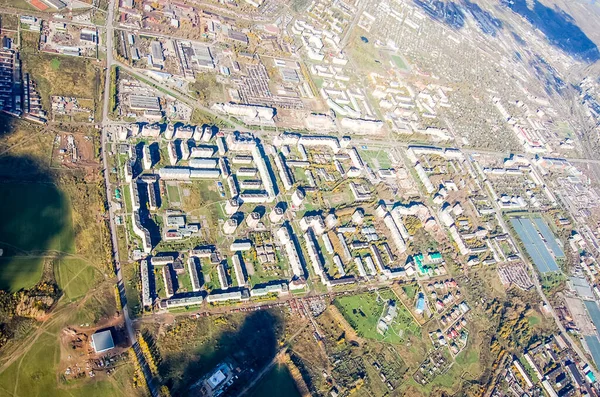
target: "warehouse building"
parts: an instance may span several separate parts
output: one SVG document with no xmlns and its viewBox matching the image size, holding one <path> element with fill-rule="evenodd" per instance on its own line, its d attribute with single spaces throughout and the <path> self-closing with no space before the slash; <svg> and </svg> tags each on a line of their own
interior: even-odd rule
<svg viewBox="0 0 600 397">
<path fill-rule="evenodd" d="M 97 332 L 92 335 L 91 339 L 92 347 L 96 353 L 101 353 L 112 349 L 115 347 L 111 331 L 106 329 L 105 331 Z"/>
</svg>

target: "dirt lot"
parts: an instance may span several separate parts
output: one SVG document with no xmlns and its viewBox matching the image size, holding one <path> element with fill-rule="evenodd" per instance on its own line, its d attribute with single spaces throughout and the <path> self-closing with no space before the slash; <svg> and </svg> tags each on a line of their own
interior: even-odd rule
<svg viewBox="0 0 600 397">
<path fill-rule="evenodd" d="M 98 143 L 92 135 L 79 132 L 72 133 L 62 132 L 57 132 L 55 138 L 52 156 L 52 165 L 56 166 L 61 165 L 70 168 L 82 168 L 89 172 L 94 172 L 100 165 L 96 157 L 96 146 Z"/>
</svg>

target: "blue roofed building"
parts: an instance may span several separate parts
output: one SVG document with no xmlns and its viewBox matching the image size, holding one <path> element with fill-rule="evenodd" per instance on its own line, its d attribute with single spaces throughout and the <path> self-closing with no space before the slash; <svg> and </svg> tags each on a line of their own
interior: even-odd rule
<svg viewBox="0 0 600 397">
<path fill-rule="evenodd" d="M 91 339 L 93 348 L 96 353 L 101 353 L 112 349 L 115 347 L 111 332 L 109 329 L 104 331 L 98 332 L 92 335 Z"/>
</svg>

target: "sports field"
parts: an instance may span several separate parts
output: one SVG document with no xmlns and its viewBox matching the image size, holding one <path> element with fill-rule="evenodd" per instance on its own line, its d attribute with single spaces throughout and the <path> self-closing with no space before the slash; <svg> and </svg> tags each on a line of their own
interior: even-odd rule
<svg viewBox="0 0 600 397">
<path fill-rule="evenodd" d="M 359 336 L 366 338 L 389 342 L 390 343 L 403 343 L 411 334 L 416 336 L 420 334 L 420 327 L 415 321 L 410 313 L 402 304 L 393 292 L 388 289 L 380 289 L 382 290 L 349 296 L 344 296 L 336 299 L 334 303 L 346 320 L 356 331 Z M 395 300 L 397 304 L 397 314 L 394 320 L 384 336 L 377 331 L 377 324 L 382 313 L 386 302 L 390 300 Z"/>
<path fill-rule="evenodd" d="M 391 56 L 392 60 L 397 67 L 404 70 L 408 70 L 408 67 L 402 57 L 401 57 L 397 55 L 393 55 Z"/>
</svg>

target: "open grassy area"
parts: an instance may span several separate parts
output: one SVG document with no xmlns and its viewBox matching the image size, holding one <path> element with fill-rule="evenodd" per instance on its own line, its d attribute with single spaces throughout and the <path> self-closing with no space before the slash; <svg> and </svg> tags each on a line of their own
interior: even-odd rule
<svg viewBox="0 0 600 397">
<path fill-rule="evenodd" d="M 202 263 L 201 269 L 203 277 L 205 282 L 204 287 L 209 291 L 218 290 L 220 289 L 220 285 L 218 277 L 218 273 L 216 269 L 216 265 L 212 265 L 207 263 Z"/>
<path fill-rule="evenodd" d="M 0 21 L 2 28 L 2 29 L 11 30 L 17 30 L 19 25 L 19 20 L 17 16 L 16 15 L 8 14 L 0 14 Z"/>
<path fill-rule="evenodd" d="M 408 301 L 413 301 L 416 295 L 418 289 L 418 285 L 407 284 L 402 286 L 402 289 L 406 295 Z"/>
<path fill-rule="evenodd" d="M 347 49 L 348 56 L 352 63 L 362 71 L 368 73 L 372 72 L 385 73 L 387 67 L 381 63 L 386 62 L 387 55 L 382 53 L 379 49 L 375 47 L 374 42 L 370 40 L 367 44 L 361 40 L 361 34 L 354 32 L 351 36 Z"/>
<path fill-rule="evenodd" d="M 45 109 L 50 109 L 50 96 L 57 95 L 93 99 L 95 114 L 99 115 L 101 104 L 101 93 L 103 76 L 100 69 L 93 60 L 77 57 L 61 56 L 40 52 L 31 47 L 25 49 L 21 54 L 23 62 L 23 71 L 28 72 L 36 83 L 42 99 L 42 104 Z M 31 45 L 34 46 L 33 39 Z"/>
<path fill-rule="evenodd" d="M 15 307 L 5 307 L 0 322 L 3 329 L 13 333 L 0 352 L 0 395 L 62 396 L 66 395 L 107 396 L 138 395 L 131 387 L 132 365 L 127 363 L 108 378 L 101 376 L 66 382 L 62 376 L 64 369 L 59 366 L 61 358 L 61 338 L 66 327 L 92 326 L 114 320 L 116 312 L 114 285 L 109 266 L 108 233 L 104 214 L 102 184 L 98 174 L 81 169 L 65 169 L 57 165 L 50 167 L 55 134 L 52 127 L 35 125 L 25 121 L 0 115 L 0 189 L 1 205 L 0 246 L 4 253 L 0 261 L 0 288 L 11 291 L 34 286 L 43 278 L 44 282 L 35 292 L 49 291 L 46 297 L 56 306 L 42 307 L 38 301 L 28 304 L 24 309 L 36 311 L 35 316 L 43 322 L 9 314 Z M 77 131 L 93 136 L 93 131 Z M 85 86 L 86 82 L 80 81 L 77 86 Z M 57 291 L 47 286 L 58 285 Z"/>
<path fill-rule="evenodd" d="M 253 389 L 248 394 L 249 397 L 262 397 L 266 396 L 277 397 L 300 397 L 300 394 L 290 373 L 287 367 L 280 364 L 273 367 Z"/>
<path fill-rule="evenodd" d="M 181 198 L 180 198 L 178 185 L 175 183 L 167 183 L 166 185 L 166 189 L 169 203 L 179 203 L 181 202 Z"/>
<path fill-rule="evenodd" d="M 34 8 L 28 3 L 24 0 L 0 0 L 0 7 L 8 7 L 21 9 L 26 10 L 34 10 Z"/>
<path fill-rule="evenodd" d="M 175 201 L 180 200 L 182 208 L 185 211 L 193 214 L 209 205 L 216 205 L 215 202 L 225 200 L 225 198 L 220 197 L 215 181 L 210 180 L 208 181 L 194 181 L 190 183 L 182 184 L 179 187 L 179 193 L 171 192 L 171 186 L 167 185 L 167 189 L 170 201 L 173 194 L 177 194 Z"/>
<path fill-rule="evenodd" d="M 66 323 L 74 325 L 87 324 L 93 325 L 100 321 L 113 318 L 117 314 L 114 283 L 108 282 L 101 285 L 97 281 L 93 291 L 88 298 L 84 300 L 84 296 L 76 299 L 72 302 L 79 305 L 78 310 L 73 311 Z"/>
<path fill-rule="evenodd" d="M 35 250 L 58 250 L 70 253 L 73 249 L 73 235 L 70 226 L 70 219 L 67 199 L 54 185 L 33 183 L 1 183 L 0 188 L 0 194 L 3 204 L 0 208 L 0 216 L 3 221 L 0 227 L 0 242 L 16 253 Z"/>
<path fill-rule="evenodd" d="M 0 288 L 13 291 L 32 286 L 40 279 L 44 253 L 48 251 L 73 252 L 74 248 L 74 238 L 67 198 L 59 191 L 55 185 L 38 183 L 0 183 L 0 196 L 3 204 L 0 208 L 0 216 L 3 220 L 0 226 L 0 245 L 4 250 L 4 257 L 0 263 L 2 270 L 0 274 Z"/>
<path fill-rule="evenodd" d="M 104 210 L 104 195 L 102 181 L 89 181 L 80 177 L 62 177 L 58 182 L 58 188 L 67 197 L 67 201 L 70 208 L 70 215 L 69 220 L 73 231 L 74 247 L 73 251 L 101 270 L 107 270 L 110 266 L 110 238 L 107 225 L 103 216 Z"/>
<path fill-rule="evenodd" d="M 419 335 L 420 331 L 420 327 L 415 321 L 409 311 L 402 305 L 400 301 L 392 291 L 388 289 L 382 289 L 375 292 L 369 292 L 355 295 L 336 298 L 334 304 L 340 311 L 348 323 L 352 326 L 359 336 L 366 338 L 393 343 L 401 343 L 407 339 L 409 335 Z M 383 312 L 385 304 L 390 300 L 394 300 L 397 304 L 397 314 L 390 327 L 384 335 L 380 334 L 377 329 L 377 324 Z"/>
<path fill-rule="evenodd" d="M 0 276 L 0 288 L 12 291 L 29 288 L 35 285 L 41 279 L 43 264 L 43 259 L 37 258 L 14 258 L 9 257 L 5 258 L 0 258 L 0 267 L 1 271 Z"/>
<path fill-rule="evenodd" d="M 408 66 L 407 65 L 401 56 L 396 55 L 392 55 L 391 58 L 394 64 L 399 68 L 404 70 L 408 70 Z"/>
<path fill-rule="evenodd" d="M 170 388 L 172 395 L 186 395 L 189 386 L 197 381 L 224 360 L 233 360 L 245 371 L 253 370 L 255 373 L 274 357 L 283 333 L 283 313 L 278 310 L 265 310 L 251 313 L 234 313 L 222 316 L 205 317 L 197 319 L 181 319 L 160 331 L 154 324 L 143 324 L 155 338 L 162 360 L 159 366 L 159 372 Z M 240 380 L 236 387 L 243 387 L 244 381 Z M 247 372 L 239 376 L 254 376 Z M 232 391 L 232 395 L 238 394 Z"/>
<path fill-rule="evenodd" d="M 140 279 L 139 272 L 139 267 L 136 262 L 135 264 L 126 264 L 121 267 L 124 274 L 126 298 L 130 314 L 134 318 L 141 314 L 141 287 L 138 281 Z M 162 278 L 160 279 L 155 279 L 156 285 L 157 287 L 163 285 Z"/>
<path fill-rule="evenodd" d="M 391 168 L 391 161 L 386 151 L 382 149 L 378 149 L 376 150 L 360 150 L 360 154 L 362 158 L 366 163 L 375 168 Z"/>
<path fill-rule="evenodd" d="M 55 276 L 59 286 L 69 300 L 73 300 L 83 296 L 94 286 L 98 274 L 98 270 L 81 259 L 72 259 L 62 259 L 57 262 L 54 267 Z"/>
</svg>

